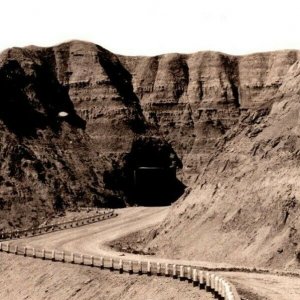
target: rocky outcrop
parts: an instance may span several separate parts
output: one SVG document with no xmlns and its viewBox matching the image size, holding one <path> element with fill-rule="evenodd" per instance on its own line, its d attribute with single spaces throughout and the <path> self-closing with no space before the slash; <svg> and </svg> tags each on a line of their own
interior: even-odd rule
<svg viewBox="0 0 300 300">
<path fill-rule="evenodd" d="M 145 166 L 177 170 L 178 180 L 169 179 L 179 192 L 172 195 L 172 201 L 182 193 L 183 185 L 192 187 L 195 181 L 208 167 L 213 157 L 223 151 L 219 147 L 242 122 L 251 118 L 253 111 L 260 115 L 269 111 L 273 103 L 281 99 L 289 89 L 290 79 L 297 70 L 299 51 L 289 51 L 255 54 L 241 57 L 212 52 L 201 52 L 189 55 L 179 54 L 169 54 L 152 57 L 127 57 L 114 54 L 94 44 L 76 41 L 49 48 L 30 47 L 9 49 L 0 54 L 0 123 L 1 143 L 0 212 L 2 227 L 17 226 L 39 222 L 47 214 L 81 203 L 92 203 L 97 205 L 120 206 L 135 203 L 135 198 L 127 187 L 134 186 L 132 181 L 134 169 Z M 153 158 L 150 166 L 144 156 L 139 165 L 134 164 L 137 144 L 142 152 Z M 255 136 L 262 129 L 257 125 L 249 134 Z M 225 168 L 236 164 L 230 159 Z"/>
</svg>

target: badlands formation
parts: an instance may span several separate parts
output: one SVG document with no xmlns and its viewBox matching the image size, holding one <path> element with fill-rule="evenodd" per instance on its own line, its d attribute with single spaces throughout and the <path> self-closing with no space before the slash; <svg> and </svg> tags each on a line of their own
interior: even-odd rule
<svg viewBox="0 0 300 300">
<path fill-rule="evenodd" d="M 291 50 L 240 56 L 233 56 L 215 52 L 201 52 L 193 54 L 169 54 L 152 57 L 130 57 L 114 54 L 97 45 L 79 41 L 74 41 L 49 48 L 30 47 L 8 49 L 0 54 L 0 131 L 1 141 L 0 156 L 1 162 L 0 185 L 0 231 L 41 224 L 48 218 L 76 206 L 122 207 L 130 205 L 167 205 L 174 203 L 167 218 L 148 235 L 144 233 L 144 247 L 161 256 L 229 263 L 247 266 L 298 269 L 300 262 L 300 189 L 299 185 L 300 145 L 300 52 Z"/>
</svg>

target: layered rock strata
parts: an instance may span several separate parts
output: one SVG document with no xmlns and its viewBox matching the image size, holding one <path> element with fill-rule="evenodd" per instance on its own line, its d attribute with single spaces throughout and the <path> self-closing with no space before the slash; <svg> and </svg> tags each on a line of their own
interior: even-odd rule
<svg viewBox="0 0 300 300">
<path fill-rule="evenodd" d="M 238 57 L 214 52 L 201 52 L 189 55 L 179 54 L 169 54 L 152 57 L 127 57 L 114 54 L 94 44 L 76 41 L 49 48 L 32 47 L 7 49 L 0 56 L 0 116 L 1 152 L 0 202 L 2 227 L 17 226 L 37 222 L 51 213 L 80 203 L 113 206 L 133 204 L 135 200 L 128 188 L 134 168 L 152 165 L 160 167 L 177 169 L 177 175 L 184 185 L 191 186 L 219 150 L 218 143 L 245 118 L 249 118 L 253 111 L 268 112 L 273 102 L 283 97 L 284 93 L 280 88 L 289 84 L 291 73 L 298 61 L 299 51 L 286 51 L 256 54 Z M 143 158 L 139 166 L 132 164 L 136 144 L 142 144 L 142 152 L 155 159 Z M 155 147 L 149 148 L 149 141 L 153 141 Z"/>
</svg>

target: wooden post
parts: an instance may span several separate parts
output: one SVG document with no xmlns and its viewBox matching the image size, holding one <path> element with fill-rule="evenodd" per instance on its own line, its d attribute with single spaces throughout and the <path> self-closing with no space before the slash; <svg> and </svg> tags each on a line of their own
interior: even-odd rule
<svg viewBox="0 0 300 300">
<path fill-rule="evenodd" d="M 205 288 L 207 292 L 210 292 L 211 290 L 211 282 L 210 273 L 208 272 L 206 272 L 205 277 Z"/>
<path fill-rule="evenodd" d="M 193 269 L 192 272 L 193 275 L 192 276 L 193 286 L 195 287 L 197 286 L 199 282 L 198 278 L 197 269 Z"/>
<path fill-rule="evenodd" d="M 52 250 L 52 261 L 55 261 L 55 250 Z"/>
<path fill-rule="evenodd" d="M 227 300 L 228 299 L 229 287 L 228 282 L 224 280 L 224 295 L 225 293 L 224 298 Z"/>
<path fill-rule="evenodd" d="M 229 290 L 228 295 L 228 299 L 233 300 L 235 299 L 233 289 L 232 291 L 232 287 L 228 282 L 228 292 Z"/>
<path fill-rule="evenodd" d="M 133 274 L 133 262 L 131 261 L 128 262 L 129 266 L 129 269 L 128 270 L 129 274 Z"/>
<path fill-rule="evenodd" d="M 219 294 L 219 290 L 220 292 L 219 287 L 219 277 L 216 275 L 214 279 L 215 281 L 215 288 L 214 286 L 215 294 L 216 298 L 218 298 Z"/>
<path fill-rule="evenodd" d="M 84 257 L 81 253 L 80 258 L 80 264 L 83 265 L 84 263 Z"/>
<path fill-rule="evenodd" d="M 140 260 L 138 263 L 138 275 L 142 275 L 142 264 Z"/>
<path fill-rule="evenodd" d="M 224 280 L 221 276 L 220 281 L 220 290 L 221 288 L 220 293 L 221 297 L 225 298 L 224 282 Z"/>
<path fill-rule="evenodd" d="M 152 262 L 148 261 L 147 266 L 147 275 L 150 276 L 151 276 L 151 263 Z"/>
<path fill-rule="evenodd" d="M 173 264 L 173 278 L 176 279 L 177 277 L 177 268 L 176 264 Z"/>
<path fill-rule="evenodd" d="M 219 293 L 220 297 L 223 297 L 224 290 L 223 289 L 223 278 L 218 276 L 218 295 Z"/>
<path fill-rule="evenodd" d="M 104 258 L 102 257 L 100 257 L 100 268 L 103 269 L 104 267 Z"/>
<path fill-rule="evenodd" d="M 14 254 L 17 255 L 18 253 L 18 245 L 16 245 L 15 248 Z"/>
<path fill-rule="evenodd" d="M 2 252 L 2 243 L 0 241 L 0 252 Z"/>
<path fill-rule="evenodd" d="M 180 281 L 184 281 L 185 278 L 184 273 L 184 266 L 181 265 L 180 268 Z"/>
<path fill-rule="evenodd" d="M 161 274 L 161 265 L 158 261 L 157 266 L 157 276 L 160 276 Z"/>
<path fill-rule="evenodd" d="M 192 281 L 192 272 L 191 267 L 187 267 L 187 278 L 189 283 L 193 282 Z"/>
<path fill-rule="evenodd" d="M 91 266 L 94 267 L 94 256 L 91 256 Z"/>
<path fill-rule="evenodd" d="M 66 252 L 62 251 L 62 262 L 65 262 L 65 253 Z"/>
<path fill-rule="evenodd" d="M 35 258 L 36 258 L 36 253 L 35 248 L 32 248 L 32 257 Z"/>
<path fill-rule="evenodd" d="M 119 273 L 122 274 L 123 272 L 123 261 L 121 258 L 119 261 Z"/>
<path fill-rule="evenodd" d="M 74 254 L 72 251 L 71 253 L 71 260 L 70 261 L 73 265 L 75 262 L 74 258 Z"/>
<path fill-rule="evenodd" d="M 169 265 L 167 262 L 165 265 L 165 276 L 168 277 L 169 277 L 170 273 L 169 275 Z"/>
<path fill-rule="evenodd" d="M 25 245 L 24 250 L 24 257 L 28 256 L 27 255 L 27 247 Z"/>
<path fill-rule="evenodd" d="M 42 249 L 42 259 L 45 260 L 45 249 Z"/>
<path fill-rule="evenodd" d="M 210 275 L 211 280 L 210 284 L 211 286 L 211 290 L 215 295 L 215 275 L 213 274 Z"/>
<path fill-rule="evenodd" d="M 199 287 L 200 289 L 204 289 L 205 288 L 204 273 L 202 270 L 199 270 L 198 273 L 199 283 Z"/>
<path fill-rule="evenodd" d="M 113 271 L 114 269 L 114 262 L 113 258 L 110 258 L 110 271 Z"/>
</svg>

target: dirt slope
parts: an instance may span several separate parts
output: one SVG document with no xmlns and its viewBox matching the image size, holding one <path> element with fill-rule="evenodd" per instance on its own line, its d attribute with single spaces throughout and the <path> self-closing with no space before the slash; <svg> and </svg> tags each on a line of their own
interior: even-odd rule
<svg viewBox="0 0 300 300">
<path fill-rule="evenodd" d="M 0 253 L 0 284 L 2 288 L 0 290 L 0 299 L 13 300 L 40 300 L 45 299 L 49 300 L 56 299 L 62 300 L 73 299 L 88 300 L 92 299 L 109 300 L 116 300 L 143 299 L 152 300 L 157 299 L 161 300 L 202 299 L 204 300 L 213 299 L 210 295 L 184 282 L 175 281 L 171 278 L 161 278 L 133 275 L 113 273 L 109 271 L 69 264 L 55 263 L 27 258 L 13 256 Z"/>
<path fill-rule="evenodd" d="M 187 257 L 252 266 L 270 266 L 276 268 L 300 269 L 300 250 L 299 245 L 300 233 L 300 226 L 299 153 L 299 115 L 300 111 L 299 96 L 292 93 L 287 94 L 282 100 L 274 102 L 270 113 L 265 116 L 254 113 L 239 123 L 239 127 L 229 132 L 217 146 L 220 150 L 214 155 L 191 187 L 190 192 L 175 204 L 166 221 L 159 228 L 157 237 L 151 244 L 159 254 L 179 258 Z M 286 92 L 284 87 L 281 92 Z"/>
</svg>

